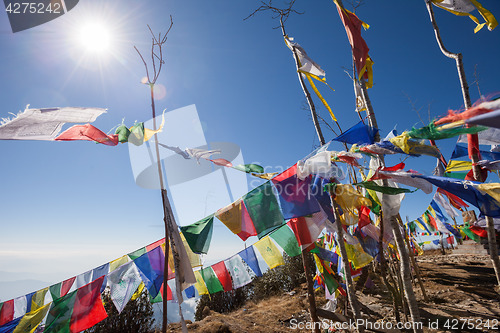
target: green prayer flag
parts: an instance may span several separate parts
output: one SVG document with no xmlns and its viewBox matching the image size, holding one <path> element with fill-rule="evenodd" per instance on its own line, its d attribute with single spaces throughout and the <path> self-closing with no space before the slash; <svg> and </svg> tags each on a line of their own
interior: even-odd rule
<svg viewBox="0 0 500 333">
<path fill-rule="evenodd" d="M 372 205 L 370 209 L 374 214 L 379 215 L 380 215 L 381 205 L 378 204 L 371 195 L 370 195 L 367 190 L 366 194 L 367 198 L 371 200 Z"/>
<path fill-rule="evenodd" d="M 288 256 L 292 257 L 297 256 L 301 254 L 301 250 L 296 238 L 292 230 L 287 226 L 289 225 L 285 225 L 272 232 L 270 235 L 278 244 L 285 252 Z"/>
<path fill-rule="evenodd" d="M 243 164 L 245 165 L 240 164 L 240 165 L 233 166 L 233 168 L 238 170 L 243 171 L 247 173 L 264 173 L 264 169 L 262 166 L 255 164 Z"/>
<path fill-rule="evenodd" d="M 258 238 L 260 239 L 284 223 L 283 217 L 279 208 L 279 205 L 273 192 L 272 186 L 269 181 L 268 181 L 250 192 L 244 196 L 244 203 L 251 218 L 254 224 L 255 229 L 258 234 Z"/>
<path fill-rule="evenodd" d="M 375 182 L 371 181 L 366 181 L 368 182 L 359 182 L 352 185 L 359 186 L 372 190 L 386 194 L 393 195 L 395 195 L 403 193 L 409 193 L 416 192 L 405 188 L 400 188 L 381 186 L 377 185 Z"/>
<path fill-rule="evenodd" d="M 444 175 L 445 177 L 452 178 L 456 179 L 465 180 L 466 177 L 468 172 L 445 172 Z"/>
<path fill-rule="evenodd" d="M 163 300 L 161 292 L 157 292 L 159 293 L 153 298 L 150 293 L 149 296 L 149 298 L 151 303 L 158 303 L 163 301 Z"/>
<path fill-rule="evenodd" d="M 128 254 L 128 255 L 132 261 L 138 258 L 147 252 L 146 247 L 144 247 L 142 248 L 137 250 L 133 252 Z"/>
<path fill-rule="evenodd" d="M 51 295 L 53 300 L 61 297 L 61 290 L 62 282 L 61 282 L 59 283 L 58 283 L 49 287 L 49 291 Z"/>
<path fill-rule="evenodd" d="M 213 267 L 208 267 L 206 268 L 205 268 L 200 271 L 206 286 L 210 295 L 218 292 L 223 291 L 223 288 L 215 273 L 212 268 Z"/>
<path fill-rule="evenodd" d="M 118 136 L 118 140 L 121 144 L 122 143 L 128 142 L 129 136 L 131 132 L 130 131 L 124 124 L 122 124 L 116 129 L 115 134 L 119 135 Z"/>
<path fill-rule="evenodd" d="M 330 293 L 331 294 L 332 294 L 338 289 L 339 285 L 335 278 L 325 269 L 323 274 L 322 274 L 325 284 L 327 287 Z"/>
<path fill-rule="evenodd" d="M 140 122 L 131 127 L 130 132 L 130 134 L 128 138 L 128 142 L 138 146 L 142 145 L 144 141 L 144 123 Z"/>
<path fill-rule="evenodd" d="M 181 227 L 180 228 L 189 246 L 193 252 L 199 254 L 201 253 L 206 254 L 209 248 L 212 236 L 213 228 L 213 221 L 214 215 L 210 215 L 210 216 L 203 219 L 190 225 Z"/>
<path fill-rule="evenodd" d="M 44 333 L 70 333 L 70 325 L 73 309 L 77 293 L 77 289 L 61 298 L 54 300 L 47 317 Z"/>
<path fill-rule="evenodd" d="M 413 128 L 406 134 L 411 138 L 419 139 L 436 140 L 445 139 L 457 136 L 464 134 L 475 134 L 486 129 L 486 127 L 478 126 L 468 128 L 464 127 L 457 127 L 453 128 L 443 129 L 436 128 L 434 121 L 428 125 L 418 129 Z"/>
</svg>

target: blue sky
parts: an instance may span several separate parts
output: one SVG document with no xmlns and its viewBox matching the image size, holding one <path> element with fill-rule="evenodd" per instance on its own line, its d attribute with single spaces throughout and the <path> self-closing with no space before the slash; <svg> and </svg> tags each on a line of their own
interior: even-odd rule
<svg viewBox="0 0 500 333">
<path fill-rule="evenodd" d="M 106 132 L 123 121 L 127 124 L 151 119 L 148 87 L 140 83 L 146 72 L 133 46 L 147 54 L 150 47 L 149 24 L 154 32 L 165 32 L 172 14 L 174 23 L 165 48 L 165 66 L 158 82 L 164 88 L 164 97 L 156 101 L 158 110 L 172 110 L 195 104 L 207 142 L 232 142 L 240 147 L 245 163 L 259 163 L 269 171 L 286 169 L 319 145 L 315 131 L 306 111 L 292 56 L 269 12 L 242 21 L 259 5 L 259 1 L 198 1 L 111 0 L 105 1 L 82 0 L 75 8 L 60 18 L 35 28 L 12 34 L 6 14 L 0 14 L 0 94 L 2 98 L 0 118 L 23 109 L 28 103 L 32 107 L 77 106 L 109 108 L 92 124 Z M 0 299 L 5 300 L 34 290 L 34 284 L 25 283 L 25 289 L 12 289 L 9 281 L 28 279 L 43 281 L 39 288 L 79 274 L 164 237 L 160 191 L 143 189 L 134 182 L 127 145 L 112 147 L 86 142 L 0 141 L 1 206 L 0 261 Z M 463 104 L 454 60 L 443 57 L 436 44 L 424 1 L 401 1 L 386 3 L 368 1 L 356 13 L 372 27 L 363 33 L 374 62 L 374 86 L 369 92 L 382 135 L 396 127 L 400 131 L 423 125 L 406 97 L 412 100 L 424 121 L 443 115 L 449 109 L 459 109 Z M 357 123 L 352 83 L 343 70 L 351 67 L 351 52 L 345 32 L 332 1 L 298 1 L 295 8 L 305 14 L 291 16 L 286 23 L 287 31 L 326 72 L 327 81 L 336 91 L 319 86 L 344 130 Z M 481 94 L 498 92 L 500 30 L 473 32 L 475 25 L 469 18 L 458 17 L 436 8 L 435 13 L 446 47 L 453 52 L 462 52 L 473 101 L 480 98 L 473 73 L 476 68 Z M 85 57 L 76 33 L 86 20 L 104 19 L 113 34 L 113 51 L 94 58 Z M 210 251 L 205 259 L 208 264 L 224 259 L 242 249 L 245 245 L 217 221 Z M 407 195 L 400 214 L 414 220 L 426 209 L 432 197 L 419 192 Z M 201 216 L 208 210 L 187 192 L 184 200 L 176 201 L 176 210 L 192 210 Z M 433 157 L 406 159 L 407 167 L 429 174 L 436 164 Z M 483 0 L 482 4 L 500 19 L 500 2 L 493 0 Z M 447 140 L 437 143 L 449 159 L 455 140 Z M 316 101 L 320 114 L 328 120 L 328 112 Z M 323 126 L 327 140 L 336 136 Z M 399 163 L 400 156 L 388 159 L 388 164 Z M 192 191 L 208 185 L 194 184 Z"/>
</svg>

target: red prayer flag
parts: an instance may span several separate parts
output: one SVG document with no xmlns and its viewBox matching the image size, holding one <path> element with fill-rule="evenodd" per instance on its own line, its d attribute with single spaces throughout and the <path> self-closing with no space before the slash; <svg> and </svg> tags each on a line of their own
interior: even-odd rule
<svg viewBox="0 0 500 333">
<path fill-rule="evenodd" d="M 361 206 L 359 210 L 359 216 L 358 227 L 361 228 L 371 223 L 369 216 L 370 210 L 369 208 L 365 206 Z"/>
<path fill-rule="evenodd" d="M 395 165 L 391 167 L 387 167 L 380 169 L 383 171 L 398 171 L 404 169 L 405 165 L 405 163 L 403 162 L 400 163 Z"/>
<path fill-rule="evenodd" d="M 167 301 L 173 300 L 173 296 L 172 291 L 168 284 L 167 285 Z M 163 300 L 164 290 L 164 285 L 162 282 L 162 285 L 160 289 L 161 295 Z"/>
<path fill-rule="evenodd" d="M 220 262 L 211 266 L 216 275 L 220 282 L 223 287 L 224 291 L 228 291 L 233 290 L 231 277 L 223 261 Z"/>
<path fill-rule="evenodd" d="M 60 294 L 60 297 L 62 297 L 66 295 L 68 293 L 72 286 L 76 277 L 72 277 L 62 282 Z"/>
<path fill-rule="evenodd" d="M 118 135 L 114 134 L 109 136 L 89 123 L 84 125 L 76 125 L 71 127 L 65 131 L 55 138 L 56 141 L 70 141 L 79 140 L 96 141 L 96 142 L 111 146 L 116 146 L 118 143 Z"/>
<path fill-rule="evenodd" d="M 0 311 L 0 326 L 1 326 L 13 320 L 14 312 L 14 299 L 4 302 Z"/>
<path fill-rule="evenodd" d="M 252 220 L 245 205 L 243 199 L 241 202 L 241 232 L 237 234 L 243 241 L 245 241 L 251 236 L 257 236 L 257 232 L 254 225 Z"/>
<path fill-rule="evenodd" d="M 154 249 L 164 243 L 165 243 L 165 238 L 163 238 L 159 240 L 146 246 L 146 252 L 148 252 Z"/>
<path fill-rule="evenodd" d="M 278 182 L 283 181 L 294 175 L 296 175 L 297 165 L 298 164 L 295 164 L 278 175 L 273 178 L 273 182 Z"/>
<path fill-rule="evenodd" d="M 444 195 L 448 198 L 451 205 L 458 209 L 462 211 L 462 208 L 466 208 L 470 206 L 467 204 L 461 199 L 459 197 L 440 188 L 437 188 L 437 192 L 438 192 Z"/>
<path fill-rule="evenodd" d="M 350 44 L 351 44 L 353 57 L 358 75 L 360 78 L 362 74 L 368 80 L 368 74 L 365 69 L 366 61 L 368 57 L 369 48 L 364 40 L 361 36 L 361 28 L 363 23 L 355 14 L 344 9 L 340 7 L 338 3 L 335 2 L 338 10 L 339 15 L 344 25 Z"/>
<path fill-rule="evenodd" d="M 304 217 L 297 217 L 299 218 L 294 218 L 289 220 L 287 224 L 291 228 L 295 235 L 297 239 L 299 246 L 306 245 L 310 244 L 310 243 L 314 242 L 311 237 L 307 223 Z"/>
<path fill-rule="evenodd" d="M 107 314 L 103 305 L 101 298 L 100 290 L 105 276 L 101 276 L 101 277 L 86 285 L 78 289 L 77 292 L 70 323 L 70 331 L 75 333 L 83 331 L 93 326 L 107 317 Z"/>
<path fill-rule="evenodd" d="M 487 238 L 488 237 L 487 232 L 488 231 L 480 227 L 474 226 L 470 226 L 470 230 L 477 235 L 483 238 Z"/>
<path fill-rule="evenodd" d="M 232 167 L 233 166 L 231 162 L 225 159 L 219 158 L 215 159 L 211 159 L 210 161 L 217 165 L 222 166 L 228 167 Z"/>
</svg>

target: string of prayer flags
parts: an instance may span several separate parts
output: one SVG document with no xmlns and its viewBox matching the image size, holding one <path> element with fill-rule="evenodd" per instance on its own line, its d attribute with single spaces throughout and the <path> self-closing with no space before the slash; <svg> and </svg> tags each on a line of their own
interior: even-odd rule
<svg viewBox="0 0 500 333">
<path fill-rule="evenodd" d="M 452 13 L 459 16 L 469 16 L 471 20 L 475 22 L 477 25 L 474 31 L 476 33 L 482 29 L 486 24 L 490 31 L 494 29 L 498 24 L 493 14 L 486 9 L 476 0 L 430 0 L 436 6 Z M 476 9 L 477 9 L 486 22 L 482 23 L 479 23 L 479 20 L 473 15 L 469 13 Z"/>
<path fill-rule="evenodd" d="M 61 107 L 33 109 L 28 109 L 29 104 L 26 109 L 18 114 L 12 119 L 0 119 L 0 140 L 54 140 L 60 131 L 65 123 L 89 123 L 95 121 L 101 114 L 106 112 L 106 109 L 98 108 L 72 107 Z"/>
<path fill-rule="evenodd" d="M 215 215 L 229 230 L 240 237 L 244 242 L 251 236 L 256 236 L 257 234 L 253 223 L 242 199 L 238 199 L 238 200 L 231 204 L 223 208 L 218 210 Z"/>
<path fill-rule="evenodd" d="M 361 121 L 346 131 L 332 140 L 350 144 L 373 144 L 375 136 L 378 132 L 378 130 L 370 126 L 366 125 Z"/>
<path fill-rule="evenodd" d="M 260 239 L 276 228 L 284 224 L 284 220 L 280 210 L 270 182 L 268 181 L 246 194 L 243 198 L 244 203 L 252 220 L 259 239 Z"/>
<path fill-rule="evenodd" d="M 201 276 L 202 276 L 209 294 L 213 294 L 224 290 L 214 271 L 211 266 L 200 270 Z"/>
<path fill-rule="evenodd" d="M 294 257 L 300 255 L 302 251 L 301 250 L 296 238 L 293 232 L 288 225 L 284 225 L 271 233 L 270 236 L 285 252 L 289 257 Z"/>
<path fill-rule="evenodd" d="M 257 276 L 262 276 L 262 273 L 259 266 L 257 258 L 254 251 L 254 248 L 255 247 L 251 246 L 243 250 L 238 253 L 241 258 L 252 270 L 255 274 Z"/>
<path fill-rule="evenodd" d="M 250 283 L 252 279 L 250 275 L 247 271 L 243 261 L 238 253 L 230 258 L 225 260 L 224 263 L 231 277 L 234 290 Z"/>
<path fill-rule="evenodd" d="M 199 221 L 187 226 L 181 226 L 180 228 L 189 246 L 193 252 L 199 254 L 201 253 L 206 254 L 209 248 L 212 236 L 213 230 L 213 221 L 214 215 L 211 215 Z"/>
<path fill-rule="evenodd" d="M 313 61 L 307 54 L 305 50 L 297 43 L 293 42 L 293 38 L 285 36 L 285 43 L 289 49 L 297 55 L 298 65 L 298 71 L 304 75 L 307 79 L 309 83 L 318 97 L 329 112 L 331 117 L 333 121 L 337 121 L 337 120 L 330 107 L 326 101 L 320 93 L 316 87 L 314 83 L 313 78 L 326 84 L 325 73 L 318 64 Z"/>
<path fill-rule="evenodd" d="M 352 49 L 352 53 L 358 75 L 357 79 L 360 80 L 363 78 L 368 81 L 366 83 L 367 88 L 371 88 L 373 85 L 373 69 L 372 71 L 373 62 L 368 54 L 369 49 L 365 41 L 361 35 L 361 26 L 368 30 L 369 25 L 360 20 L 355 14 L 347 10 L 337 2 L 339 1 L 334 0 L 340 17 L 344 26 Z"/>
<path fill-rule="evenodd" d="M 262 257 L 271 270 L 272 269 L 280 265 L 284 265 L 283 257 L 280 252 L 276 246 L 271 240 L 269 236 L 267 236 L 253 244 L 253 247 L 257 248 Z"/>
<path fill-rule="evenodd" d="M 118 312 L 121 313 L 138 288 L 142 281 L 149 281 L 144 278 L 141 281 L 141 277 L 134 261 L 131 261 L 121 266 L 109 274 L 107 282 L 108 286 L 110 289 L 110 297 Z"/>
<path fill-rule="evenodd" d="M 48 314 L 44 332 L 49 333 L 69 332 L 74 333 L 80 332 L 93 326 L 107 317 L 101 298 L 100 290 L 103 280 L 103 276 L 87 285 L 56 300 L 54 300 Z"/>
<path fill-rule="evenodd" d="M 232 284 L 231 277 L 225 265 L 224 261 L 222 261 L 218 263 L 211 266 L 218 279 L 222 286 L 224 291 L 226 292 L 232 290 L 233 288 Z"/>
<path fill-rule="evenodd" d="M 282 214 L 284 219 L 288 220 L 289 219 L 312 214 L 318 212 L 320 208 L 319 204 L 314 196 L 310 192 L 310 185 L 311 177 L 301 180 L 295 175 L 280 181 L 272 180 L 278 196 Z"/>
<path fill-rule="evenodd" d="M 487 193 L 483 193 L 476 187 L 482 183 L 470 181 L 462 181 L 443 177 L 416 175 L 416 177 L 424 178 L 436 186 L 468 202 L 479 209 L 484 215 L 494 217 L 500 217 L 500 203 Z"/>
<path fill-rule="evenodd" d="M 93 141 L 110 146 L 116 146 L 118 143 L 118 136 L 114 135 L 108 135 L 90 124 L 83 125 L 75 125 L 66 130 L 54 139 L 57 141 L 71 141 L 80 140 Z"/>
</svg>

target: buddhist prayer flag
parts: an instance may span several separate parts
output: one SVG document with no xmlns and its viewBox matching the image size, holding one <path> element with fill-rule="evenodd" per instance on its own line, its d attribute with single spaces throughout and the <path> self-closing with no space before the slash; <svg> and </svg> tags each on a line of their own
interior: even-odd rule
<svg viewBox="0 0 500 333">
<path fill-rule="evenodd" d="M 365 41 L 361 36 L 361 27 L 363 26 L 365 29 L 369 27 L 366 23 L 362 22 L 355 14 L 345 9 L 335 0 L 334 1 L 338 10 L 339 15 L 342 21 L 352 48 L 352 53 L 358 75 L 358 80 L 364 79 L 367 80 L 367 87 L 370 88 L 373 86 L 373 75 L 372 66 L 373 62 L 368 54 L 369 49 Z"/>
<path fill-rule="evenodd" d="M 332 140 L 351 144 L 373 144 L 375 136 L 378 131 L 379 130 L 364 124 L 361 120 L 360 122 L 355 125 L 337 137 Z"/>
<path fill-rule="evenodd" d="M 253 245 L 259 252 L 269 267 L 271 269 L 284 264 L 283 258 L 277 247 L 275 245 L 271 240 L 269 236 L 266 236 L 254 244 Z"/>
<path fill-rule="evenodd" d="M 164 256 L 163 252 L 160 247 L 156 247 L 156 248 L 148 252 L 137 258 L 133 261 L 139 270 L 139 273 L 143 281 L 151 296 L 151 297 L 155 298 L 160 291 L 161 286 L 163 282 L 164 272 Z M 134 291 L 138 288 L 136 285 Z"/>
<path fill-rule="evenodd" d="M 327 216 L 323 210 L 319 211 L 321 212 L 316 213 L 309 217 L 302 217 L 294 219 L 290 219 L 287 224 L 291 229 L 294 233 L 299 245 L 301 246 L 301 249 L 305 249 L 311 244 L 316 241 L 316 239 L 319 235 L 323 229 Z"/>
<path fill-rule="evenodd" d="M 13 320 L 14 314 L 14 299 L 3 302 L 0 311 L 0 326 L 1 326 Z"/>
<path fill-rule="evenodd" d="M 56 141 L 67 141 L 82 140 L 93 141 L 104 144 L 110 146 L 114 146 L 118 144 L 118 135 L 108 135 L 103 132 L 92 125 L 88 124 L 84 125 L 75 125 L 71 127 L 65 131 L 55 138 Z"/>
<path fill-rule="evenodd" d="M 87 271 L 87 272 L 80 274 L 77 276 L 76 277 L 75 284 L 75 288 L 77 289 L 91 282 L 92 280 L 92 271 Z"/>
<path fill-rule="evenodd" d="M 34 311 L 42 307 L 45 303 L 45 296 L 49 289 L 48 287 L 47 287 L 36 292 L 32 297 L 31 307 L 31 311 Z"/>
<path fill-rule="evenodd" d="M 194 253 L 201 253 L 206 254 L 209 248 L 212 236 L 213 228 L 213 215 L 187 226 L 180 227 L 181 230 L 189 246 Z"/>
<path fill-rule="evenodd" d="M 123 256 L 110 262 L 109 265 L 109 272 L 111 272 L 113 271 L 122 265 L 128 262 L 129 262 L 129 257 L 126 255 Z"/>
<path fill-rule="evenodd" d="M 121 313 L 141 283 L 142 281 L 135 264 L 131 261 L 121 266 L 117 269 L 109 274 L 107 283 L 110 288 L 110 296 L 118 312 Z M 156 294 L 151 296 L 156 296 Z"/>
<path fill-rule="evenodd" d="M 221 284 L 224 290 L 225 291 L 229 291 L 233 289 L 232 284 L 231 277 L 228 271 L 227 270 L 225 265 L 223 261 L 220 262 L 211 266 L 213 270 Z"/>
<path fill-rule="evenodd" d="M 0 333 L 9 333 L 13 331 L 19 323 L 21 321 L 22 317 L 18 317 L 20 318 L 17 318 L 8 322 L 8 323 L 1 325 L 0 326 Z"/>
<path fill-rule="evenodd" d="M 232 279 L 233 287 L 235 289 L 239 288 L 251 282 L 251 278 L 246 268 L 242 259 L 239 255 L 235 255 L 230 258 L 224 261 L 224 263 Z"/>
<path fill-rule="evenodd" d="M 268 181 L 245 195 L 243 199 L 248 211 L 249 215 L 254 223 L 255 229 L 257 231 L 259 239 L 263 237 L 267 234 L 281 225 L 284 224 L 284 220 L 280 210 L 270 182 Z"/>
<path fill-rule="evenodd" d="M 104 280 L 101 289 L 101 294 L 104 290 L 107 282 L 107 275 L 109 272 L 109 263 L 106 263 L 92 270 L 92 281 L 102 276 L 104 276 Z"/>
<path fill-rule="evenodd" d="M 209 293 L 209 294 L 213 294 L 224 290 L 214 271 L 211 266 L 206 268 L 202 268 L 200 272 Z"/>
<path fill-rule="evenodd" d="M 235 234 L 237 234 L 244 242 L 248 237 L 257 235 L 255 228 L 246 208 L 242 199 L 238 199 L 238 200 L 231 204 L 223 208 L 218 210 L 215 215 L 221 222 L 225 224 L 228 229 Z"/>
<path fill-rule="evenodd" d="M 281 211 L 283 215 L 284 219 L 289 219 L 313 214 L 320 210 L 319 204 L 314 196 L 310 193 L 310 186 L 311 176 L 303 180 L 299 180 L 297 176 L 294 175 L 286 179 L 279 181 L 273 181 L 280 203 Z"/>
<path fill-rule="evenodd" d="M 30 310 L 27 310 L 28 303 L 27 302 L 27 298 L 26 296 L 22 296 L 14 299 L 14 318 L 22 317 L 24 315 L 28 312 L 30 312 Z"/>
<path fill-rule="evenodd" d="M 481 30 L 486 24 L 489 30 L 493 30 L 498 24 L 494 16 L 487 10 L 476 0 L 431 0 L 433 4 L 452 13 L 456 15 L 463 16 L 469 16 L 477 25 L 473 32 L 477 32 Z M 486 22 L 482 23 L 479 23 L 479 20 L 473 15 L 469 13 L 476 9 L 477 9 Z"/>
<path fill-rule="evenodd" d="M 261 272 L 255 252 L 253 246 L 251 246 L 243 250 L 238 253 L 241 258 L 252 270 L 257 276 L 262 276 L 262 272 Z"/>
<path fill-rule="evenodd" d="M 301 254 L 301 250 L 296 238 L 293 232 L 288 225 L 284 225 L 276 230 L 270 234 L 270 237 L 274 239 L 278 244 L 285 252 L 288 256 L 293 257 Z"/>
<path fill-rule="evenodd" d="M 198 292 L 198 293 L 200 296 L 209 293 L 202 276 L 200 272 L 200 270 L 196 271 L 194 271 L 194 275 L 196 279 L 196 284 L 194 285 Z"/>
<path fill-rule="evenodd" d="M 23 316 L 19 323 L 13 331 L 13 333 L 33 333 L 35 330 L 45 317 L 52 303 L 49 303 L 37 309 L 30 312 Z"/>
</svg>

